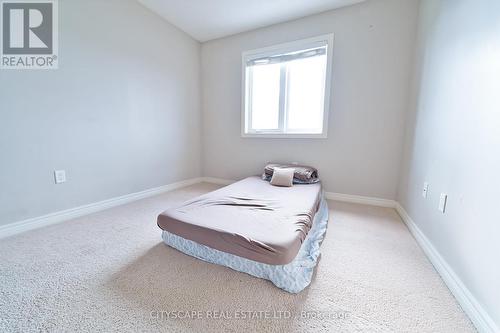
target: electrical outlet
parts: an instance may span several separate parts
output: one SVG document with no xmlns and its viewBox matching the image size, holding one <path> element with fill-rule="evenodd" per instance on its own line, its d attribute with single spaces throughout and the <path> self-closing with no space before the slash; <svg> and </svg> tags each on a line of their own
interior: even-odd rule
<svg viewBox="0 0 500 333">
<path fill-rule="evenodd" d="M 55 169 L 54 174 L 55 183 L 58 184 L 66 182 L 66 175 L 65 170 L 56 170 Z"/>
<path fill-rule="evenodd" d="M 446 209 L 447 198 L 447 194 L 443 193 L 441 193 L 440 198 L 438 209 L 444 214 Z"/>
<path fill-rule="evenodd" d="M 429 183 L 427 182 L 425 182 L 423 187 L 422 196 L 423 198 L 427 198 L 428 191 L 429 187 Z"/>
</svg>

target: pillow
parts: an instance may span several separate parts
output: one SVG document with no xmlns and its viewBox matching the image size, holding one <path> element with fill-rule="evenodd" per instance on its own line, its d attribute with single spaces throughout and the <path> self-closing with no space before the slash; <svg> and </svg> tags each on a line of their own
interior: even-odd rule
<svg viewBox="0 0 500 333">
<path fill-rule="evenodd" d="M 271 181 L 270 183 L 275 186 L 290 187 L 293 185 L 294 169 L 292 168 L 274 168 L 273 177 L 272 175 Z"/>
<path fill-rule="evenodd" d="M 272 163 L 268 163 L 265 167 L 262 177 L 263 180 L 270 181 L 272 177 L 274 168 L 294 168 L 294 175 L 293 184 L 311 184 L 320 182 L 318 175 L 318 170 L 315 168 L 310 166 L 295 164 L 288 164 Z"/>
</svg>

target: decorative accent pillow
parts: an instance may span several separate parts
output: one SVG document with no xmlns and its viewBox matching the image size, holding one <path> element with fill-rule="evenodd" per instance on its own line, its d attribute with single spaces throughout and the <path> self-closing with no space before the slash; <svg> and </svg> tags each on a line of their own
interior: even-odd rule
<svg viewBox="0 0 500 333">
<path fill-rule="evenodd" d="M 270 183 L 275 186 L 290 187 L 293 185 L 294 171 L 296 171 L 292 168 L 277 168 L 277 166 L 274 170 Z"/>
</svg>

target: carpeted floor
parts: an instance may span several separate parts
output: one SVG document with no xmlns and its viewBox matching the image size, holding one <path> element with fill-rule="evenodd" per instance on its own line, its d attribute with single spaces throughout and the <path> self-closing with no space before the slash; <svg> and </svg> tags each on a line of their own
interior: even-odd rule
<svg viewBox="0 0 500 333">
<path fill-rule="evenodd" d="M 61 331 L 106 331 L 233 332 L 282 331 L 309 332 L 324 331 L 361 332 L 472 332 L 474 328 L 393 209 L 330 202 L 330 224 L 322 249 L 322 256 L 311 286 L 298 295 L 289 294 L 276 288 L 269 282 L 189 257 L 163 244 L 155 221 L 157 214 L 168 207 L 218 187 L 210 184 L 200 184 L 67 222 L 26 233 L 0 241 L 0 332 Z"/>
</svg>

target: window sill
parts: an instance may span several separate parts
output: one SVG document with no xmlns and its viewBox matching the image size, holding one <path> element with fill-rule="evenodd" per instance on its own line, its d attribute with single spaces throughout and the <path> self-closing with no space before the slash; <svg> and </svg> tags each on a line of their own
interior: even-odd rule
<svg viewBox="0 0 500 333">
<path fill-rule="evenodd" d="M 241 136 L 243 138 L 264 138 L 287 139 L 326 139 L 328 134 L 324 133 L 316 134 L 298 133 L 242 133 Z"/>
</svg>

